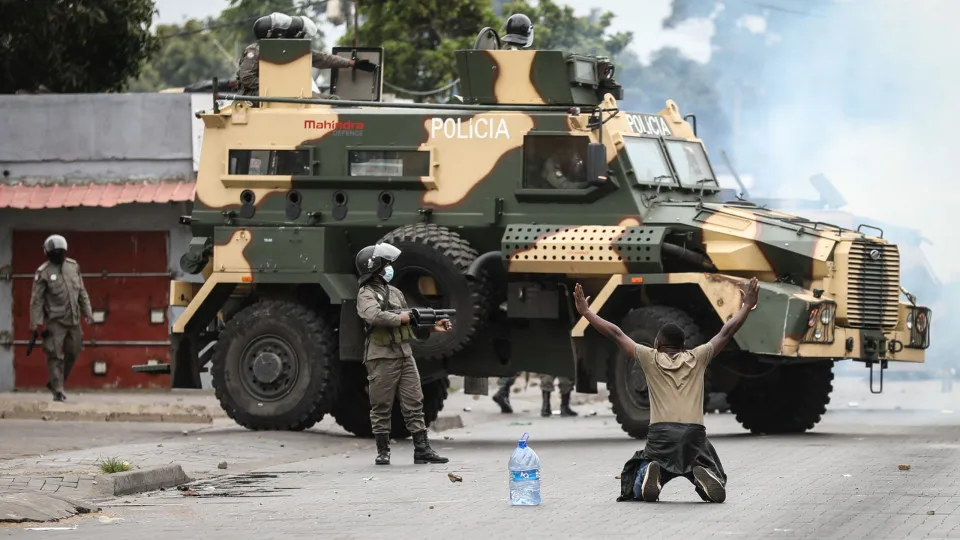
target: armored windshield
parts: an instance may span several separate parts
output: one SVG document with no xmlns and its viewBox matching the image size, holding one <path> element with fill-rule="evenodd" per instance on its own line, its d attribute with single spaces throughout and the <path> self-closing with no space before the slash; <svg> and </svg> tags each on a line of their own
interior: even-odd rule
<svg viewBox="0 0 960 540">
<path fill-rule="evenodd" d="M 719 186 L 701 145 L 695 142 L 681 141 L 673 141 L 667 140 L 666 146 L 672 160 L 681 184 L 686 187 L 699 187 L 704 184 L 708 185 Z"/>
<path fill-rule="evenodd" d="M 624 141 L 628 156 L 638 182 L 643 183 L 656 183 L 665 177 L 671 180 L 664 185 L 674 184 L 672 175 L 658 139 L 626 136 Z"/>
</svg>

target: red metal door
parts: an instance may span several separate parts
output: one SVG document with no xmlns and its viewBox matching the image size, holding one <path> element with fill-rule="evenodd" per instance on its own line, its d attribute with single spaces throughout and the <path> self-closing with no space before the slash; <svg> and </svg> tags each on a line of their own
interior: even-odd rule
<svg viewBox="0 0 960 540">
<path fill-rule="evenodd" d="M 103 314 L 103 320 L 89 325 L 83 321 L 84 347 L 65 385 L 67 389 L 136 388 L 156 387 L 169 388 L 169 376 L 133 372 L 131 367 L 155 359 L 162 363 L 169 362 L 168 300 L 170 276 L 168 270 L 167 231 L 131 231 L 73 232 L 15 231 L 13 235 L 13 278 L 14 363 L 16 387 L 20 389 L 44 388 L 47 381 L 46 357 L 39 343 L 28 358 L 25 351 L 30 337 L 29 308 L 33 279 L 37 267 L 45 261 L 42 246 L 44 239 L 51 234 L 62 234 L 68 241 L 68 256 L 79 263 L 95 315 Z M 95 365 L 107 367 L 105 373 L 95 373 Z"/>
</svg>

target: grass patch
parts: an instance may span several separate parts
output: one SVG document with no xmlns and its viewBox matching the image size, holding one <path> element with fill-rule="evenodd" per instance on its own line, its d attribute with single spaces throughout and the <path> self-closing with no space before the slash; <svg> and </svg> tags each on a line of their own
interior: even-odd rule
<svg viewBox="0 0 960 540">
<path fill-rule="evenodd" d="M 128 471 L 132 469 L 129 463 L 118 458 L 112 457 L 101 461 L 98 465 L 102 472 L 109 474 Z"/>
</svg>

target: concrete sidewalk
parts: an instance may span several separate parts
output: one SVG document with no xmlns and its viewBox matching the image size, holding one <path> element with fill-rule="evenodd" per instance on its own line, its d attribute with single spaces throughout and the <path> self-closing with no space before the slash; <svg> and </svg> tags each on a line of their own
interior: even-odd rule
<svg viewBox="0 0 960 540">
<path fill-rule="evenodd" d="M 0 393 L 0 419 L 59 420 L 164 422 L 177 423 L 210 423 L 216 418 L 227 418 L 211 390 L 182 390 L 161 391 L 151 391 L 69 392 L 67 402 L 54 402 L 49 392 L 18 392 Z"/>
</svg>

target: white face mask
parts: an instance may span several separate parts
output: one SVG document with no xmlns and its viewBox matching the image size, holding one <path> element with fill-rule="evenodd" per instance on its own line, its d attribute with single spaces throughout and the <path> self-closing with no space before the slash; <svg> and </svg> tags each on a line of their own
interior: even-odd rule
<svg viewBox="0 0 960 540">
<path fill-rule="evenodd" d="M 392 266 L 389 266 L 385 268 L 384 272 L 383 277 L 386 282 L 390 282 L 392 279 L 394 275 L 394 270 Z"/>
</svg>

